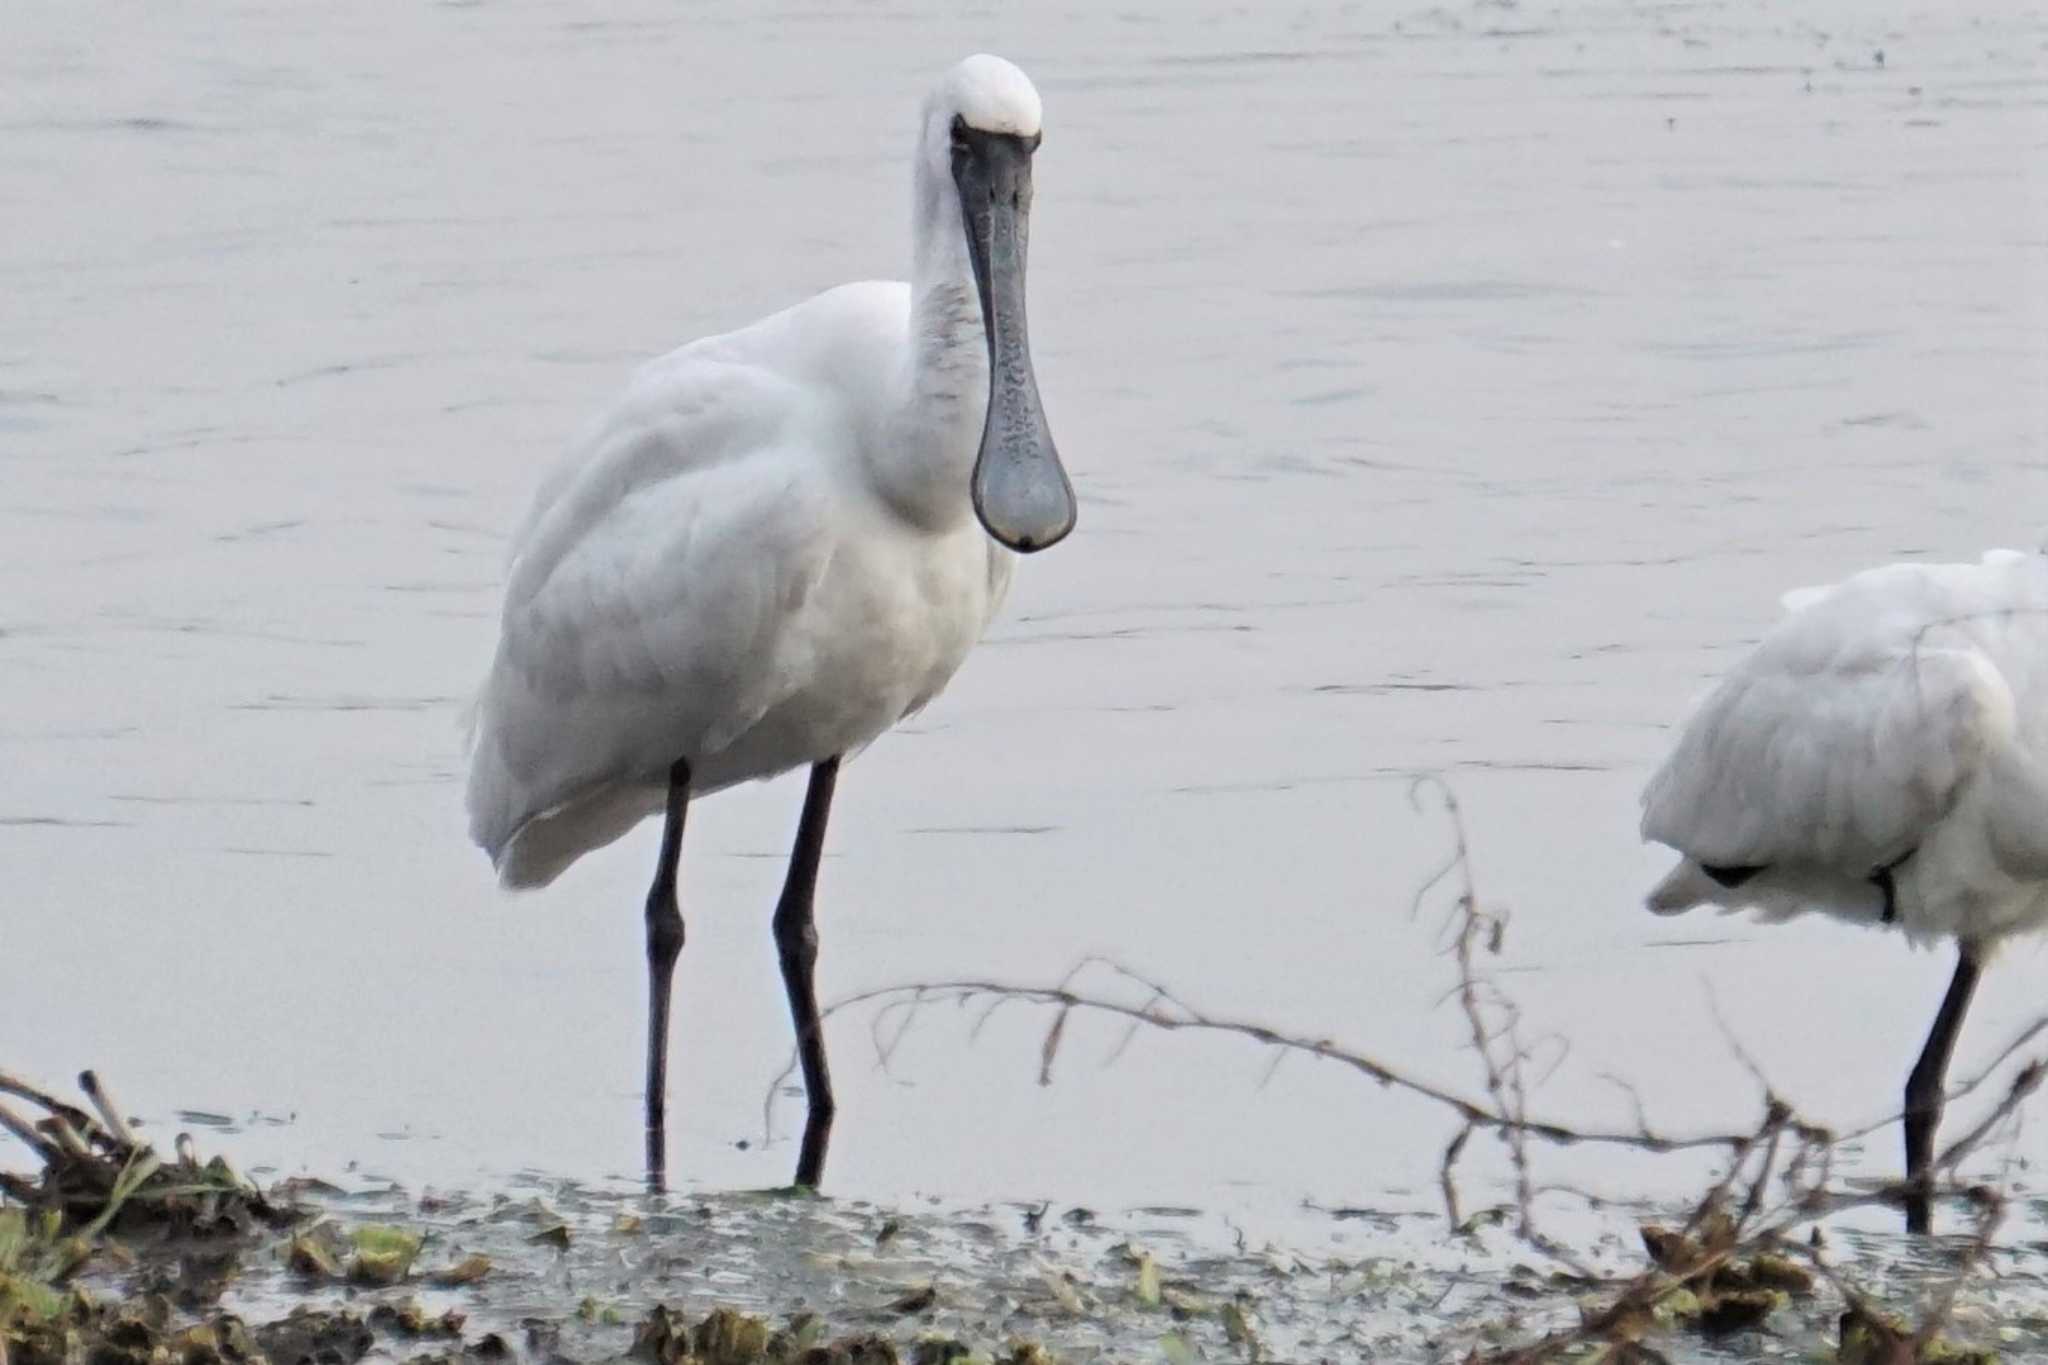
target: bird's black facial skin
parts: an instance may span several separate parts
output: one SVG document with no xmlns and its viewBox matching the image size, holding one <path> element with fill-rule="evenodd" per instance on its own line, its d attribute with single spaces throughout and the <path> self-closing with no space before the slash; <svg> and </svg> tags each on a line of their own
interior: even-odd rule
<svg viewBox="0 0 2048 1365">
<path fill-rule="evenodd" d="M 988 412 L 972 479 L 973 504 L 989 534 L 1013 550 L 1030 553 L 1056 543 L 1072 530 L 1076 514 L 1075 498 L 1044 417 L 1033 370 L 1025 314 L 1025 282 L 1032 181 L 1031 157 L 1041 138 L 981 131 L 956 118 L 951 129 L 951 163 L 981 304 L 989 356 L 990 387 Z"/>
</svg>

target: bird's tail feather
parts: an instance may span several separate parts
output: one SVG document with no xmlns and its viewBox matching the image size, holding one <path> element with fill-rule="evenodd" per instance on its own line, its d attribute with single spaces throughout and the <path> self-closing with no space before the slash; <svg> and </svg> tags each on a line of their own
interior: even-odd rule
<svg viewBox="0 0 2048 1365">
<path fill-rule="evenodd" d="M 615 841 L 665 804 L 666 785 L 619 782 L 604 784 L 523 821 L 494 853 L 494 862 L 501 884 L 509 889 L 528 889 L 548 885 L 582 854 Z"/>
<path fill-rule="evenodd" d="M 1683 857 L 1673 868 L 1648 894 L 1645 904 L 1652 912 L 1663 915 L 1676 914 L 1718 899 L 1717 894 L 1721 889 L 1704 871 L 1699 864 Z"/>
</svg>

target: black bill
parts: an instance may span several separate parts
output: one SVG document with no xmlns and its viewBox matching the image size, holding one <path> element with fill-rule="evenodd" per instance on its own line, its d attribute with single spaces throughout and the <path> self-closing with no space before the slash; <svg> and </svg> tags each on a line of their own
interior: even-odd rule
<svg viewBox="0 0 2048 1365">
<path fill-rule="evenodd" d="M 1025 287 L 1029 211 L 1032 192 L 1031 158 L 1038 140 L 978 131 L 961 124 L 954 128 L 953 170 L 981 302 L 989 352 L 990 394 L 985 426 L 972 478 L 972 500 L 978 517 L 995 540 L 1018 552 L 1034 552 L 1058 542 L 1074 528 L 1077 501 L 1052 439 L 1036 386 L 1026 324 Z"/>
</svg>

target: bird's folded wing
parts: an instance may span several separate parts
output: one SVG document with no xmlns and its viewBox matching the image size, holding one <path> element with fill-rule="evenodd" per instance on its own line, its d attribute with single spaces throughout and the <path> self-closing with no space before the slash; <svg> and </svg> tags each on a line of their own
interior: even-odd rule
<svg viewBox="0 0 2048 1365">
<path fill-rule="evenodd" d="M 756 413 L 750 429 L 738 430 L 727 412 L 725 427 L 691 449 L 692 423 L 657 421 L 594 455 L 580 474 L 551 488 L 555 502 L 531 518 L 512 566 L 497 657 L 480 699 L 469 799 L 473 834 L 495 853 L 525 820 L 608 782 L 647 782 L 675 759 L 717 749 L 752 724 L 792 688 L 783 640 L 830 563 L 833 544 L 823 496 L 796 443 L 801 437 Z M 718 458 L 718 440 L 748 440 L 746 459 Z"/>
<path fill-rule="evenodd" d="M 1793 862 L 1862 875 L 1901 857 L 1951 808 L 1961 785 L 2011 732 L 2012 698 L 1997 670 L 1973 648 L 1943 648 L 1909 637 L 1889 645 L 1846 639 L 1843 647 L 1785 648 L 1771 640 L 1709 696 L 1644 794 L 1643 837 L 1668 844 L 1702 864 L 1740 867 Z"/>
</svg>

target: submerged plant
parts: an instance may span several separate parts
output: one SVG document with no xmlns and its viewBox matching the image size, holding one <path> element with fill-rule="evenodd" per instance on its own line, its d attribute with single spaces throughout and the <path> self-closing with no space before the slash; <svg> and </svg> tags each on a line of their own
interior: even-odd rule
<svg viewBox="0 0 2048 1365">
<path fill-rule="evenodd" d="M 6 1343 L 27 1327 L 39 1326 L 60 1318 L 72 1303 L 72 1293 L 62 1286 L 71 1274 L 86 1258 L 89 1246 L 80 1238 L 63 1234 L 60 1219 L 53 1214 L 33 1214 L 19 1207 L 0 1208 L 0 1359 L 6 1355 Z"/>
<path fill-rule="evenodd" d="M 33 1121 L 0 1103 L 0 1126 L 18 1138 L 41 1163 L 34 1174 L 0 1172 L 0 1192 L 35 1212 L 56 1217 L 63 1228 L 90 1242 L 107 1230 L 128 1234 L 146 1230 L 197 1236 L 230 1235 L 286 1226 L 302 1216 L 300 1210 L 276 1203 L 218 1156 L 202 1162 L 189 1138 L 180 1136 L 172 1160 L 164 1160 L 124 1119 L 92 1071 L 81 1073 L 78 1085 L 93 1108 L 89 1112 L 1 1071 L 0 1094 L 24 1102 L 42 1114 Z"/>
</svg>

